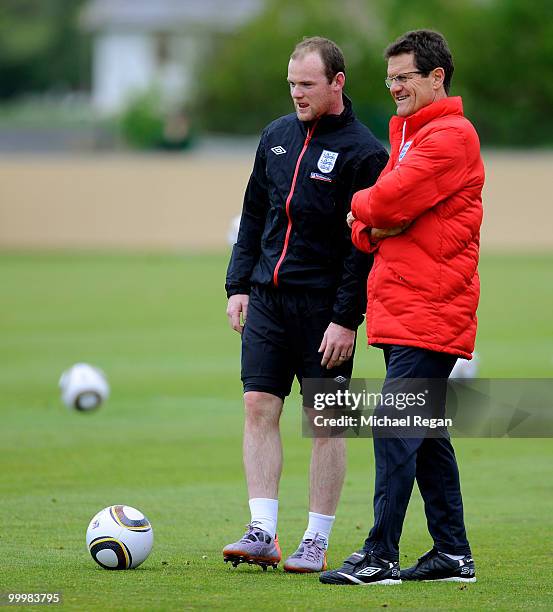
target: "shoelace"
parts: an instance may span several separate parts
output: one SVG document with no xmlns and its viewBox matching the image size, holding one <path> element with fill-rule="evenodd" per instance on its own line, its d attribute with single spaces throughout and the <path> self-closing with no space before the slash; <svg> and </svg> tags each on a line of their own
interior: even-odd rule
<svg viewBox="0 0 553 612">
<path fill-rule="evenodd" d="M 259 524 L 257 521 L 253 521 L 253 522 L 246 525 L 247 530 L 243 537 L 241 538 L 240 542 L 248 542 L 248 543 L 252 542 L 252 540 L 249 536 L 256 530 L 260 530 Z"/>
<path fill-rule="evenodd" d="M 324 549 L 316 543 L 318 534 L 312 539 L 307 539 L 302 542 L 303 548 L 303 552 L 301 553 L 299 552 L 294 556 L 299 558 L 305 556 L 308 561 L 315 562 L 319 560 L 321 555 L 324 554 Z"/>
<path fill-rule="evenodd" d="M 433 548 L 428 551 L 418 558 L 417 565 L 418 565 L 427 560 L 437 555 L 437 551 Z"/>
<path fill-rule="evenodd" d="M 360 563 L 365 560 L 365 559 L 369 553 L 365 551 L 355 551 L 357 552 L 351 554 L 349 558 L 344 561 L 344 565 L 348 565 L 354 568 Z M 351 558 L 355 555 L 355 559 Z"/>
</svg>

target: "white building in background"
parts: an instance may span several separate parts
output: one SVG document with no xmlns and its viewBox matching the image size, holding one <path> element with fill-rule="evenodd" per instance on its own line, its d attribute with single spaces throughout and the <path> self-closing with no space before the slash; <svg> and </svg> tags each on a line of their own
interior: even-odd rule
<svg viewBox="0 0 553 612">
<path fill-rule="evenodd" d="M 191 100 L 195 92 L 196 69 L 203 55 L 209 48 L 215 38 L 230 32 L 252 18 L 263 8 L 264 0 L 90 0 L 85 6 L 81 17 L 82 27 L 93 35 L 93 56 L 92 95 L 94 106 L 102 113 L 108 114 L 120 111 L 132 96 L 153 87 L 158 89 L 167 102 Z"/>
</svg>

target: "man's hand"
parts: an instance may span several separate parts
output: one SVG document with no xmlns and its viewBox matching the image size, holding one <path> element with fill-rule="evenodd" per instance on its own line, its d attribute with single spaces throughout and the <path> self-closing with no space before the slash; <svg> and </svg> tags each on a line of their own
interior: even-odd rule
<svg viewBox="0 0 553 612">
<path fill-rule="evenodd" d="M 343 363 L 351 358 L 355 342 L 356 332 L 334 323 L 330 323 L 325 332 L 320 346 L 318 352 L 323 353 L 323 357 L 321 363 L 322 366 L 330 369 Z"/>
<path fill-rule="evenodd" d="M 226 313 L 229 319 L 230 326 L 236 331 L 241 334 L 246 321 L 249 298 L 249 295 L 245 294 L 236 294 L 231 296 L 228 300 L 227 310 Z"/>
<path fill-rule="evenodd" d="M 410 226 L 410 222 L 397 227 L 385 229 L 371 228 L 371 240 L 380 240 L 386 238 L 395 236 L 401 233 Z"/>
<path fill-rule="evenodd" d="M 371 228 L 371 240 L 380 240 L 389 237 L 395 236 L 401 233 L 410 226 L 410 222 L 397 227 L 385 229 Z M 349 227 L 351 228 L 355 220 L 356 220 L 352 212 L 350 211 L 347 216 L 346 220 Z"/>
</svg>

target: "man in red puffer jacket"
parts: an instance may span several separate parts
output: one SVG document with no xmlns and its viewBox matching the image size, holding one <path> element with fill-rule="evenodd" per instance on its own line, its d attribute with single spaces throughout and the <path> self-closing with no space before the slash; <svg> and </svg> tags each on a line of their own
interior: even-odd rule
<svg viewBox="0 0 553 612">
<path fill-rule="evenodd" d="M 471 358 L 475 340 L 479 293 L 478 260 L 484 174 L 478 136 L 472 124 L 464 117 L 461 98 L 448 96 L 454 64 L 445 39 L 434 31 L 422 30 L 407 33 L 389 46 L 385 54 L 389 66 L 386 84 L 398 108 L 390 123 L 391 158 L 374 186 L 355 193 L 348 221 L 352 229 L 353 243 L 362 251 L 374 253 L 374 263 L 368 279 L 367 333 L 369 343 L 383 348 L 387 368 L 383 394 L 399 379 L 435 379 L 433 400 L 441 411 L 445 405 L 447 379 L 458 357 Z M 374 436 L 376 471 L 374 506 L 375 523 L 361 551 L 352 554 L 340 569 L 321 574 L 321 582 L 333 584 L 399 584 L 402 580 L 439 580 L 475 582 L 475 568 L 465 530 L 458 467 L 446 428 L 436 437 L 411 437 L 399 434 Z M 423 497 L 428 526 L 435 545 L 413 567 L 399 572 L 399 538 L 415 478 Z"/>
</svg>

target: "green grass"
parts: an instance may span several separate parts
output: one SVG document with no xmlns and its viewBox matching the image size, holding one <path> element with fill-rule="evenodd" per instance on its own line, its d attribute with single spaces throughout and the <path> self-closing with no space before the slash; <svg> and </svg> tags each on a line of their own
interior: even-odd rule
<svg viewBox="0 0 553 612">
<path fill-rule="evenodd" d="M 249 515 L 241 461 L 242 415 L 238 336 L 227 328 L 223 288 L 225 256 L 184 256 L 75 255 L 51 254 L 3 254 L 0 260 L 0 591 L 62 591 L 66 609 L 163 610 L 196 608 L 317 610 L 398 607 L 417 609 L 550 609 L 553 598 L 551 520 L 553 512 L 553 446 L 550 440 L 462 439 L 455 442 L 460 463 L 468 528 L 480 580 L 475 584 L 405 584 L 394 589 L 322 587 L 315 576 L 294 576 L 247 567 L 229 568 L 222 563 L 220 549 L 239 535 Z M 481 265 L 483 290 L 478 341 L 483 376 L 551 377 L 553 369 L 553 256 L 498 256 L 484 256 Z M 85 549 L 84 533 L 91 516 L 102 507 L 120 502 L 143 509 L 155 527 L 155 547 L 149 559 L 134 572 L 107 572 L 95 565 Z M 370 439 L 349 440 L 349 470 L 331 542 L 330 563 L 334 566 L 362 543 L 372 518 L 373 459 Z M 285 460 L 280 499 L 279 534 L 285 555 L 294 549 L 305 528 L 307 501 L 307 467 L 311 441 L 301 438 L 297 393 L 289 401 L 283 417 Z M 112 386 L 112 398 L 99 412 L 88 415 L 69 412 L 59 402 L 57 384 L 61 371 L 78 360 L 103 366 Z M 408 564 L 430 546 L 418 491 L 412 498 L 402 541 L 402 563 Z M 383 374 L 380 351 L 366 348 L 361 337 L 355 371 L 360 376 Z"/>
</svg>

